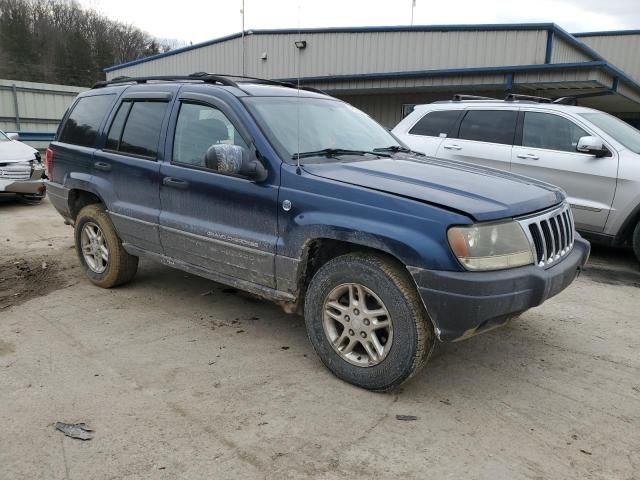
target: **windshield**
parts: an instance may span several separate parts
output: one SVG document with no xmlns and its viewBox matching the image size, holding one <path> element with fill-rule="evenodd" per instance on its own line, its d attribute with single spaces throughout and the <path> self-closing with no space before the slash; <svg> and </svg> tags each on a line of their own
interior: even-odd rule
<svg viewBox="0 0 640 480">
<path fill-rule="evenodd" d="M 2 130 L 0 130 L 0 142 L 9 141 L 11 141 L 10 140 Z"/>
<path fill-rule="evenodd" d="M 591 113 L 583 113 L 579 115 L 588 120 L 624 146 L 635 153 L 640 153 L 640 131 L 631 126 L 625 122 L 611 115 L 601 112 L 595 112 Z"/>
<path fill-rule="evenodd" d="M 363 112 L 344 102 L 331 99 L 300 97 L 254 97 L 245 99 L 246 104 L 281 157 L 287 161 L 291 161 L 297 153 L 314 152 L 327 149 L 367 151 L 372 151 L 377 148 L 397 147 L 401 146 L 388 131 Z M 324 161 L 331 161 L 331 158 L 323 158 Z"/>
</svg>

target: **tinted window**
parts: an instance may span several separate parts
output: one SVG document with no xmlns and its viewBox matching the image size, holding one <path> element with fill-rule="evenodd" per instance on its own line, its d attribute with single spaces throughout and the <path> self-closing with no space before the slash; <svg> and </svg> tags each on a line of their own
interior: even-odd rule
<svg viewBox="0 0 640 480">
<path fill-rule="evenodd" d="M 149 157 L 156 158 L 159 140 L 162 123 L 167 104 L 167 102 L 139 101 L 132 104 L 121 138 L 118 150 L 122 152 Z"/>
<path fill-rule="evenodd" d="M 580 137 L 590 135 L 569 120 L 556 115 L 544 113 L 530 112 L 525 113 L 523 128 L 523 146 L 529 147 L 571 152 L 576 152 L 576 147 Z"/>
<path fill-rule="evenodd" d="M 125 102 L 121 104 L 109 130 L 105 148 L 112 150 L 118 150 L 124 124 L 132 104 L 131 102 Z"/>
<path fill-rule="evenodd" d="M 113 95 L 99 95 L 80 98 L 71 112 L 60 135 L 60 141 L 62 142 L 84 146 L 92 146 L 95 144 L 100 124 L 113 100 Z"/>
<path fill-rule="evenodd" d="M 177 121 L 173 152 L 173 161 L 203 167 L 207 167 L 205 160 L 205 155 L 210 146 L 217 144 L 239 145 L 247 149 L 247 145 L 228 118 L 219 109 L 209 106 L 196 104 L 182 103 Z"/>
<path fill-rule="evenodd" d="M 418 135 L 439 137 L 442 134 L 449 135 L 450 131 L 454 125 L 461 111 L 451 110 L 449 111 L 438 111 L 430 112 L 417 122 L 409 132 L 411 134 Z"/>
<path fill-rule="evenodd" d="M 490 111 L 470 110 L 465 116 L 461 124 L 459 134 L 459 139 L 464 139 L 503 144 L 512 144 L 514 136 L 517 113 L 516 111 Z"/>
</svg>

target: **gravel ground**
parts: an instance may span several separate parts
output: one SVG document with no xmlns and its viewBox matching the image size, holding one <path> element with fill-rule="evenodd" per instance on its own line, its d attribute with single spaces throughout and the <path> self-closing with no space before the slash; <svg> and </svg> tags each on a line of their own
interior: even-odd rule
<svg viewBox="0 0 640 480">
<path fill-rule="evenodd" d="M 277 306 L 203 279 L 145 261 L 131 285 L 107 291 L 93 286 L 81 275 L 72 242 L 72 233 L 47 201 L 34 208 L 3 199 L 0 208 L 0 479 L 242 479 L 337 478 L 568 479 L 640 479 L 640 268 L 628 252 L 596 248 L 587 271 L 563 293 L 509 325 L 461 343 L 442 346 L 424 370 L 400 390 L 390 394 L 371 394 L 337 380 L 319 363 L 307 339 L 302 318 L 284 314 Z M 95 432 L 91 441 L 69 439 L 53 427 L 56 422 L 86 422 Z M 416 415 L 415 421 L 399 421 L 395 415 Z"/>
</svg>

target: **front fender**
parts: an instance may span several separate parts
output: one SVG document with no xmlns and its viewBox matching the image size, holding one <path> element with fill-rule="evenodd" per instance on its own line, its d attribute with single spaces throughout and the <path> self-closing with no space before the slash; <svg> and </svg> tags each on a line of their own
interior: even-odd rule
<svg viewBox="0 0 640 480">
<path fill-rule="evenodd" d="M 287 166 L 282 169 L 282 185 L 280 191 L 280 202 L 290 200 L 291 210 L 279 210 L 279 234 L 278 255 L 302 260 L 306 248 L 312 240 L 326 238 L 343 241 L 376 249 L 390 254 L 406 265 L 437 270 L 461 271 L 461 266 L 449 248 L 446 234 L 449 224 L 471 224 L 471 219 L 463 215 L 407 198 L 314 176 L 303 172 L 299 174 Z"/>
</svg>

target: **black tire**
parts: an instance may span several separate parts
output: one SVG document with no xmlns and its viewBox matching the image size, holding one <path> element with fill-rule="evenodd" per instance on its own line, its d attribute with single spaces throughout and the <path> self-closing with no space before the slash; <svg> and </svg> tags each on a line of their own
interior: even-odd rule
<svg viewBox="0 0 640 480">
<path fill-rule="evenodd" d="M 336 257 L 322 266 L 314 276 L 308 288 L 305 301 L 305 321 L 310 340 L 316 352 L 327 368 L 339 378 L 354 385 L 373 391 L 388 391 L 408 380 L 424 366 L 432 351 L 435 343 L 432 324 L 420 299 L 413 281 L 404 267 L 395 261 L 384 256 L 367 253 L 353 253 Z M 358 366 L 351 363 L 337 353 L 326 333 L 323 324 L 325 302 L 334 288 L 351 283 L 357 283 L 367 288 L 377 295 L 387 309 L 393 327 L 392 342 L 388 353 L 380 362 L 372 366 Z"/>
<path fill-rule="evenodd" d="M 639 220 L 634 230 L 632 238 L 632 245 L 634 253 L 638 261 L 640 261 L 640 220 Z"/>
<path fill-rule="evenodd" d="M 95 284 L 103 288 L 111 288 L 128 282 L 136 275 L 138 264 L 138 257 L 131 255 L 125 251 L 112 223 L 102 204 L 93 204 L 83 207 L 76 218 L 75 227 L 75 243 L 78 256 L 87 277 Z M 83 227 L 89 222 L 97 224 L 103 234 L 109 254 L 109 258 L 105 270 L 98 274 L 90 268 L 82 252 L 81 241 L 81 234 Z"/>
</svg>

